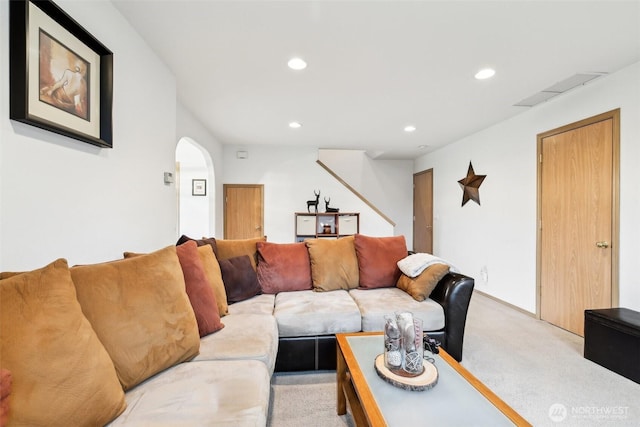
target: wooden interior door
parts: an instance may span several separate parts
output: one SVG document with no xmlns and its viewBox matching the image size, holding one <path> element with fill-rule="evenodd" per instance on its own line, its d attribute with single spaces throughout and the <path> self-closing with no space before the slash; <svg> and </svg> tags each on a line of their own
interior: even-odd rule
<svg viewBox="0 0 640 427">
<path fill-rule="evenodd" d="M 414 174 L 414 198 L 413 245 L 413 250 L 416 252 L 433 253 L 433 170 L 430 169 L 425 171 Z"/>
<path fill-rule="evenodd" d="M 224 202 L 224 239 L 244 239 L 260 237 L 264 236 L 264 218 L 263 195 L 264 189 L 263 185 L 257 184 L 223 184 Z"/>
<path fill-rule="evenodd" d="M 618 118 L 606 113 L 538 136 L 539 164 L 539 278 L 540 304 L 539 311 L 541 319 L 574 333 L 584 336 L 584 309 L 611 308 L 614 299 L 614 287 L 617 281 L 616 263 L 617 245 L 617 170 Z M 617 303 L 617 287 L 615 297 Z"/>
</svg>

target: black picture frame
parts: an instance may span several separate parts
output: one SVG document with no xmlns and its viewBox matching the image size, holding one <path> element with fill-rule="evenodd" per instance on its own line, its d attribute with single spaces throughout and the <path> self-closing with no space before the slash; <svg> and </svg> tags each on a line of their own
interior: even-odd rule
<svg viewBox="0 0 640 427">
<path fill-rule="evenodd" d="M 207 192 L 207 183 L 206 179 L 192 179 L 192 196 L 206 196 Z"/>
<path fill-rule="evenodd" d="M 113 148 L 112 108 L 113 104 L 113 53 L 95 38 L 51 0 L 9 0 L 10 22 L 10 119 L 31 125 L 100 147 Z M 43 88 L 43 82 L 55 80 L 55 84 Z M 66 88 L 79 88 L 76 90 L 66 90 Z M 54 76 L 54 70 L 58 72 L 58 77 Z"/>
</svg>

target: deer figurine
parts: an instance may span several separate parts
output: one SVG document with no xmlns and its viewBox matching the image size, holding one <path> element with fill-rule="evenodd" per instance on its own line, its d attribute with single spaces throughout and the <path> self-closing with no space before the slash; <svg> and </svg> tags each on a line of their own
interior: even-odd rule
<svg viewBox="0 0 640 427">
<path fill-rule="evenodd" d="M 307 208 L 309 213 L 310 211 L 310 207 L 313 206 L 314 206 L 315 210 L 315 213 L 318 213 L 318 207 L 320 194 L 320 190 L 318 190 L 317 194 L 316 192 L 314 189 L 314 195 L 316 196 L 315 200 L 311 200 L 307 201 Z"/>
<path fill-rule="evenodd" d="M 330 199 L 324 198 L 325 204 L 325 212 L 329 213 L 334 212 L 339 212 L 339 209 L 337 208 L 333 208 L 329 207 Z"/>
</svg>

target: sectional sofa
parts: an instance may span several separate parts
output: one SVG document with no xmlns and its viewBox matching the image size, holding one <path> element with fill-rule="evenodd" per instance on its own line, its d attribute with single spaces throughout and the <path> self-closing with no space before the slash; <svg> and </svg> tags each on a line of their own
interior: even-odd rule
<svg viewBox="0 0 640 427">
<path fill-rule="evenodd" d="M 451 267 L 440 262 L 432 263 L 414 278 L 400 272 L 397 261 L 408 257 L 403 237 L 377 238 L 358 236 L 330 241 L 320 239 L 294 244 L 268 243 L 265 238 L 236 241 L 182 237 L 178 243 L 148 254 L 125 253 L 124 259 L 98 264 L 69 267 L 63 258 L 32 272 L 0 273 L 0 356 L 1 380 L 0 422 L 8 420 L 8 425 L 49 425 L 265 426 L 269 411 L 270 382 L 274 371 L 329 369 L 335 368 L 335 333 L 381 330 L 384 314 L 407 309 L 423 320 L 425 330 L 457 358 L 461 358 L 466 313 L 473 286 L 472 278 L 449 271 Z"/>
</svg>

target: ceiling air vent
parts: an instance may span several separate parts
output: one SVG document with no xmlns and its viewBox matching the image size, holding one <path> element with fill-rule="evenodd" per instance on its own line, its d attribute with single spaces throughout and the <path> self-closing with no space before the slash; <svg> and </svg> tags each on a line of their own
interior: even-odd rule
<svg viewBox="0 0 640 427">
<path fill-rule="evenodd" d="M 586 73 L 584 74 L 576 74 L 545 89 L 538 93 L 524 99 L 513 105 L 516 106 L 531 107 L 572 89 L 604 75 L 607 73 Z"/>
</svg>

